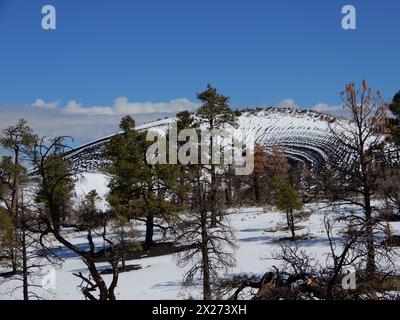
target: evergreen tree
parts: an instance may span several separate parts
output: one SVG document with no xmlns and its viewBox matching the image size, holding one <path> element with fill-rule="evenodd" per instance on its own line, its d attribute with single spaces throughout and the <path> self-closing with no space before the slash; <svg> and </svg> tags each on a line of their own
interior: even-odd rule
<svg viewBox="0 0 400 320">
<path fill-rule="evenodd" d="M 4 207 L 1 211 L 1 241 L 5 247 L 11 262 L 12 273 L 21 276 L 23 300 L 29 300 L 32 296 L 37 297 L 37 294 L 30 291 L 29 275 L 35 272 L 31 270 L 38 270 L 42 267 L 40 261 L 46 251 L 45 249 L 39 254 L 38 247 L 40 246 L 38 237 L 30 230 L 37 223 L 36 218 L 32 213 L 33 208 L 29 200 L 24 199 L 24 195 L 28 193 L 32 182 L 32 177 L 28 173 L 27 167 L 37 145 L 38 139 L 26 121 L 21 118 L 17 124 L 6 128 L 2 133 L 0 140 L 0 146 L 5 150 L 8 155 L 3 157 L 0 162 L 0 207 Z M 46 255 L 46 262 L 51 262 L 50 258 Z"/>
<path fill-rule="evenodd" d="M 218 93 L 216 89 L 209 84 L 208 83 L 207 88 L 204 92 L 197 94 L 197 98 L 203 103 L 201 107 L 197 110 L 196 115 L 200 124 L 206 124 L 208 127 L 208 129 L 218 129 L 222 128 L 227 125 L 230 125 L 236 127 L 237 125 L 237 115 L 229 106 L 229 97 L 224 96 Z"/>
<path fill-rule="evenodd" d="M 132 251 L 140 249 L 140 245 L 135 241 L 131 240 L 139 236 L 139 232 L 135 229 L 130 220 L 124 215 L 118 215 L 112 218 L 112 230 L 114 234 L 113 241 L 116 244 L 118 253 L 121 258 L 121 270 L 126 272 L 126 262 L 127 254 Z"/>
<path fill-rule="evenodd" d="M 198 121 L 200 125 L 205 124 L 209 130 L 217 129 L 222 129 L 227 126 L 237 127 L 237 115 L 229 106 L 229 98 L 218 93 L 216 89 L 209 84 L 204 92 L 197 94 L 197 98 L 204 104 L 197 110 L 196 115 Z M 219 182 L 217 178 L 216 165 L 211 163 L 208 169 L 211 179 L 211 190 L 210 195 L 211 211 L 212 215 L 211 220 L 211 227 L 215 227 L 217 220 L 217 195 Z M 213 146 L 213 137 L 211 134 L 210 141 L 210 146 Z"/>
<path fill-rule="evenodd" d="M 394 141 L 397 145 L 400 145 L 400 91 L 398 92 L 397 92 L 393 98 L 392 102 L 389 106 L 390 111 L 392 112 L 395 118 L 391 120 L 391 125 L 392 137 Z"/>
<path fill-rule="evenodd" d="M 208 300 L 213 298 L 213 287 L 218 277 L 218 272 L 234 266 L 235 259 L 231 251 L 235 249 L 235 244 L 233 232 L 228 222 L 224 222 L 222 218 L 217 221 L 216 214 L 217 210 L 221 208 L 224 200 L 220 198 L 221 193 L 216 183 L 215 176 L 213 180 L 209 178 L 210 166 L 203 164 L 189 164 L 187 165 L 179 165 L 181 172 L 181 192 L 186 205 L 185 207 L 186 211 L 184 216 L 179 216 L 174 227 L 178 242 L 187 244 L 190 249 L 177 254 L 177 262 L 179 266 L 190 266 L 184 277 L 185 285 L 192 285 L 197 276 L 201 276 L 202 280 L 203 294 L 203 299 Z M 200 134 L 199 125 L 203 122 L 197 123 L 188 112 L 182 112 L 177 115 L 177 125 L 178 131 L 191 128 L 197 129 L 198 141 L 200 141 Z M 209 86 L 210 95 L 215 95 L 216 91 Z M 178 150 L 182 145 L 184 143 L 178 143 Z M 199 113 L 206 112 L 206 109 L 202 109 Z M 214 198 L 214 202 L 209 200 Z M 211 185 L 215 183 L 214 187 Z"/>
<path fill-rule="evenodd" d="M 154 227 L 157 226 L 165 230 L 161 223 L 168 222 L 175 212 L 177 208 L 171 199 L 174 199 L 177 188 L 177 181 L 178 171 L 176 166 L 163 164 L 149 165 L 146 160 L 146 154 L 147 148 L 153 143 L 146 141 L 147 132 L 137 132 L 134 128 L 134 120 L 129 116 L 122 119 L 120 127 L 124 132 L 112 138 L 107 145 L 105 155 L 111 162 L 107 169 L 107 173 L 111 175 L 111 180 L 109 184 L 110 191 L 107 198 L 109 202 L 116 214 L 124 215 L 130 219 L 134 219 L 145 222 L 146 226 L 144 249 L 150 249 L 153 245 Z"/>
<path fill-rule="evenodd" d="M 177 202 L 183 209 L 187 204 L 187 196 L 190 191 L 191 187 L 191 180 L 193 168 L 197 167 L 192 164 L 183 164 L 178 161 L 177 165 L 178 167 L 179 174 L 177 178 L 178 183 L 177 188 Z M 188 111 L 182 111 L 176 114 L 177 123 L 177 127 L 178 135 L 182 130 L 194 128 L 198 129 L 197 125 L 192 114 Z M 178 141 L 177 146 L 178 153 L 180 149 L 186 142 Z"/>
<path fill-rule="evenodd" d="M 45 144 L 43 138 L 37 146 L 32 160 L 33 168 L 36 174 L 37 194 L 36 199 L 37 203 L 36 210 L 37 221 L 35 231 L 44 240 L 50 235 L 61 244 L 80 257 L 90 273 L 77 272 L 72 274 L 82 280 L 80 288 L 85 298 L 91 300 L 116 300 L 115 289 L 118 283 L 119 267 L 120 256 L 115 245 L 109 238 L 106 231 L 99 233 L 96 224 L 89 220 L 94 214 L 96 195 L 92 192 L 85 200 L 85 204 L 80 206 L 78 210 L 83 209 L 78 214 L 78 219 L 70 226 L 85 234 L 86 246 L 82 247 L 70 241 L 63 232 L 63 211 L 72 195 L 73 184 L 79 173 L 78 169 L 74 166 L 72 161 L 64 158 L 64 154 L 69 148 L 64 141 L 64 137 L 59 137 L 50 141 L 49 145 Z M 100 236 L 107 245 L 107 261 L 111 266 L 112 274 L 110 283 L 105 281 L 96 262 L 98 247 L 94 240 L 94 235 Z"/>
<path fill-rule="evenodd" d="M 18 263 L 17 258 L 16 249 L 20 246 L 17 235 L 15 231 L 15 226 L 11 218 L 8 213 L 4 208 L 0 207 L 0 250 L 1 256 L 9 257 L 12 261 L 11 262 L 15 273 L 17 270 Z"/>
<path fill-rule="evenodd" d="M 21 180 L 26 180 L 26 169 L 23 162 L 27 160 L 27 156 L 31 153 L 34 146 L 37 140 L 37 136 L 33 134 L 32 130 L 28 125 L 27 121 L 20 119 L 18 123 L 5 129 L 0 137 L 0 146 L 12 154 L 10 156 L 4 157 L 0 165 L 3 172 L 1 181 L 3 192 L 7 189 L 8 196 L 1 199 L 6 207 L 11 216 L 16 217 L 17 215 L 19 197 Z"/>
<path fill-rule="evenodd" d="M 13 273 L 21 272 L 23 276 L 23 296 L 24 300 L 29 300 L 28 283 L 28 247 L 26 227 L 26 220 L 22 194 L 29 180 L 27 168 L 25 166 L 29 156 L 32 154 L 37 137 L 29 126 L 26 120 L 20 119 L 16 125 L 10 126 L 3 130 L 0 140 L 0 146 L 10 154 L 3 157 L 0 163 L 0 206 L 5 206 L 8 217 L 3 217 L 4 227 L 3 234 L 7 240 L 6 242 Z"/>
<path fill-rule="evenodd" d="M 92 190 L 85 195 L 84 199 L 80 205 L 78 209 L 78 221 L 83 224 L 87 226 L 92 226 L 90 227 L 95 228 L 103 223 L 100 222 L 105 218 L 103 214 L 99 211 L 97 207 L 97 203 L 100 199 L 100 198 L 96 190 Z"/>
<path fill-rule="evenodd" d="M 288 183 L 278 179 L 276 179 L 274 183 L 276 190 L 276 205 L 278 209 L 283 211 L 286 215 L 288 229 L 291 231 L 292 236 L 292 240 L 296 240 L 295 230 L 295 226 L 296 222 L 301 216 L 300 210 L 304 207 L 299 197 L 297 191 Z"/>
<path fill-rule="evenodd" d="M 71 210 L 74 186 L 75 182 L 75 177 L 71 174 L 73 163 L 68 161 L 65 161 L 62 154 L 57 152 L 47 156 L 42 165 L 43 175 L 45 173 L 46 185 L 39 188 L 36 195 L 36 202 L 52 208 L 53 213 L 57 215 L 56 221 L 60 223 L 56 228 L 61 228 L 67 217 L 71 214 Z M 52 195 L 50 199 L 48 194 L 51 190 Z"/>
</svg>

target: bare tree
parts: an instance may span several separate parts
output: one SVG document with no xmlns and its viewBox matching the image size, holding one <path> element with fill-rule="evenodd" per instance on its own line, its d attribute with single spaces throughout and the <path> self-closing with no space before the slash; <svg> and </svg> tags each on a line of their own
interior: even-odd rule
<svg viewBox="0 0 400 320">
<path fill-rule="evenodd" d="M 381 172 L 386 130 L 388 106 L 383 102 L 380 92 L 374 93 L 364 80 L 361 90 L 357 90 L 354 83 L 348 84 L 341 94 L 345 108 L 350 114 L 350 123 L 342 121 L 337 121 L 330 125 L 330 131 L 337 141 L 338 149 L 346 151 L 347 157 L 343 157 L 342 153 L 331 154 L 324 172 L 329 174 L 329 183 L 325 186 L 327 191 L 337 199 L 356 205 L 362 209 L 363 216 L 356 218 L 365 225 L 364 239 L 367 248 L 366 271 L 371 276 L 375 274 L 376 270 L 374 236 L 374 230 L 377 220 L 374 216 L 374 208 L 371 201 L 377 190 L 377 182 Z"/>
<path fill-rule="evenodd" d="M 391 270 L 381 273 L 376 278 L 364 277 L 357 271 L 356 288 L 343 288 L 343 278 L 347 271 L 355 272 L 362 265 L 363 257 L 366 253 L 361 244 L 364 230 L 346 233 L 343 237 L 335 237 L 333 233 L 342 231 L 346 226 L 339 226 L 340 219 L 331 219 L 326 216 L 324 222 L 325 229 L 330 248 L 330 252 L 327 256 L 325 263 L 318 261 L 296 243 L 284 242 L 279 249 L 274 252 L 272 258 L 279 263 L 278 267 L 274 266 L 263 275 L 236 275 L 219 281 L 217 286 L 220 296 L 235 300 L 243 298 L 257 300 L 312 300 L 316 299 L 331 300 L 342 300 L 346 299 L 359 300 L 378 299 L 377 292 L 382 292 L 387 296 L 386 291 L 398 291 L 398 278 L 393 272 L 395 266 L 396 256 L 390 253 L 386 254 L 385 266 Z"/>
</svg>

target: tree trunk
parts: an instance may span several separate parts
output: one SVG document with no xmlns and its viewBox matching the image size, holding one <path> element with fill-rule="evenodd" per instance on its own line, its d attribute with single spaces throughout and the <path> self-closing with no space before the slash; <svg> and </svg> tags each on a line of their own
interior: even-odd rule
<svg viewBox="0 0 400 320">
<path fill-rule="evenodd" d="M 232 199 L 231 192 L 228 187 L 225 190 L 226 204 L 229 206 L 233 205 L 232 204 Z"/>
<path fill-rule="evenodd" d="M 115 296 L 114 298 L 109 296 L 109 294 L 108 289 L 106 284 L 99 273 L 93 260 L 93 259 L 90 258 L 85 261 L 88 267 L 90 273 L 93 278 L 94 281 L 98 287 L 99 293 L 99 300 L 105 301 L 106 300 L 115 300 Z"/>
<path fill-rule="evenodd" d="M 254 185 L 255 199 L 256 203 L 259 203 L 260 201 L 260 193 L 259 178 L 257 174 L 258 173 L 254 173 L 254 181 L 253 179 Z"/>
<path fill-rule="evenodd" d="M 121 260 L 121 267 L 124 272 L 126 267 L 125 257 L 125 253 L 127 249 L 127 244 L 126 244 L 123 236 L 122 235 L 121 247 L 122 245 Z M 123 229 L 122 232 L 124 232 Z"/>
<path fill-rule="evenodd" d="M 15 171 L 13 174 L 12 188 L 11 201 L 11 214 L 14 219 L 17 215 L 18 205 L 19 185 L 19 180 L 18 173 Z M 15 155 L 14 162 L 15 169 L 13 170 L 17 170 L 19 163 L 19 152 L 18 147 L 15 151 Z"/>
<path fill-rule="evenodd" d="M 116 300 L 115 294 L 114 292 L 118 282 L 119 276 L 119 274 L 118 263 L 113 264 L 113 276 L 112 281 L 109 287 L 108 292 L 109 300 Z"/>
<path fill-rule="evenodd" d="M 289 230 L 291 227 L 289 212 L 287 211 L 286 213 L 287 227 Z"/>
<path fill-rule="evenodd" d="M 290 212 L 290 227 L 293 241 L 294 240 L 296 239 L 295 234 L 295 226 L 293 212 Z"/>
<path fill-rule="evenodd" d="M 365 212 L 367 224 L 366 227 L 366 238 L 367 252 L 367 256 L 366 271 L 367 275 L 372 277 L 374 276 L 376 272 L 375 253 L 375 249 L 373 235 L 373 229 L 372 210 L 369 197 L 366 197 L 366 207 Z"/>
<path fill-rule="evenodd" d="M 97 268 L 94 260 L 95 246 L 90 232 L 88 232 L 87 237 L 89 244 L 90 252 L 84 252 L 61 236 L 59 232 L 53 229 L 52 235 L 62 244 L 70 250 L 81 256 L 83 261 L 87 267 L 92 278 L 96 285 L 95 288 L 83 288 L 82 292 L 85 297 L 90 300 L 116 300 L 113 289 L 109 291 L 105 282 L 102 277 Z M 93 289 L 98 290 L 99 292 L 99 298 L 92 295 Z M 115 286 L 118 279 L 118 272 L 117 275 L 113 277 L 113 283 Z M 114 273 L 116 272 L 114 269 Z"/>
<path fill-rule="evenodd" d="M 216 200 L 217 188 L 216 179 L 215 166 L 213 165 L 211 165 L 211 191 L 210 198 L 211 204 L 210 202 L 211 208 L 211 217 L 210 228 L 216 228 L 217 224 L 217 217 Z"/>
<path fill-rule="evenodd" d="M 363 188 L 364 206 L 365 204 L 364 210 L 366 221 L 366 235 L 367 257 L 366 270 L 367 276 L 373 277 L 376 273 L 375 250 L 373 234 L 373 226 L 374 222 L 372 218 L 371 193 L 370 184 L 368 178 L 368 170 L 366 162 L 366 156 L 364 152 L 364 145 L 361 144 L 360 152 L 362 179 Z M 360 132 L 360 137 L 362 136 Z"/>
<path fill-rule="evenodd" d="M 186 182 L 184 176 L 185 178 L 185 170 L 183 166 L 181 164 L 179 167 L 180 173 L 179 184 L 180 186 L 177 195 L 178 204 L 181 205 L 185 204 L 186 198 L 186 188 L 185 184 Z"/>
<path fill-rule="evenodd" d="M 210 271 L 208 251 L 208 238 L 207 225 L 207 221 L 206 217 L 207 213 L 202 213 L 202 222 L 201 226 L 202 230 L 201 234 L 202 238 L 201 250 L 202 254 L 202 262 L 203 284 L 203 300 L 211 300 L 211 296 L 210 275 Z"/>
<path fill-rule="evenodd" d="M 126 267 L 126 264 L 124 254 L 122 254 L 121 261 L 121 265 L 122 271 L 125 271 Z"/>
<path fill-rule="evenodd" d="M 153 214 L 149 214 L 146 219 L 146 233 L 145 238 L 144 249 L 147 250 L 151 248 L 154 244 L 153 240 L 154 228 L 154 218 Z"/>
<path fill-rule="evenodd" d="M 29 300 L 28 280 L 28 272 L 27 259 L 26 240 L 26 235 L 25 228 L 26 227 L 22 226 L 22 236 L 21 240 L 22 252 L 22 266 L 23 286 L 23 300 Z"/>
<path fill-rule="evenodd" d="M 228 170 L 226 182 L 227 186 L 226 191 L 226 201 L 227 205 L 231 206 L 233 201 L 233 195 L 232 176 L 232 165 L 228 165 Z"/>
<path fill-rule="evenodd" d="M 17 227 L 18 223 L 18 207 L 19 185 L 19 178 L 17 172 L 14 172 L 13 175 L 12 187 L 11 198 L 11 217 L 14 222 L 15 232 L 15 238 L 17 241 L 18 237 Z M 18 259 L 17 248 L 12 248 L 11 253 L 12 269 L 14 273 L 17 273 L 18 269 Z M 19 151 L 17 148 L 15 151 L 15 154 L 14 163 L 16 169 L 19 163 Z"/>
<path fill-rule="evenodd" d="M 16 274 L 18 271 L 18 260 L 17 256 L 16 249 L 13 244 L 13 246 L 10 250 L 10 257 L 12 270 L 13 274 Z"/>
<path fill-rule="evenodd" d="M 106 251 L 106 239 L 107 223 L 107 218 L 104 218 L 103 225 L 103 249 L 105 253 Z"/>
</svg>

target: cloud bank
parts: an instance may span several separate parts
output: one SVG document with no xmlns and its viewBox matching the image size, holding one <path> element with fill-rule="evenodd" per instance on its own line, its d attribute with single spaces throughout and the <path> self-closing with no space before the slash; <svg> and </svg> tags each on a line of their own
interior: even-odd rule
<svg viewBox="0 0 400 320">
<path fill-rule="evenodd" d="M 51 102 L 47 102 L 39 98 L 32 104 L 32 107 L 55 110 L 55 109 L 59 110 L 63 113 L 72 115 L 75 114 L 98 115 L 113 115 L 140 114 L 163 113 L 174 113 L 185 110 L 194 111 L 199 107 L 199 104 L 191 101 L 185 98 L 174 99 L 168 102 L 129 102 L 127 97 L 122 96 L 115 99 L 114 103 L 110 106 L 92 106 L 86 107 L 74 100 L 70 100 L 64 107 L 61 106 L 59 100 Z"/>
<path fill-rule="evenodd" d="M 118 125 L 121 118 L 126 115 L 132 115 L 138 125 L 155 120 L 173 116 L 178 112 L 184 110 L 194 111 L 199 105 L 185 98 L 175 99 L 168 102 L 129 102 L 126 97 L 118 97 L 111 106 L 90 106 L 86 107 L 73 99 L 62 106 L 60 100 L 50 102 L 39 98 L 32 104 L 28 106 L 4 107 L 0 107 L 0 131 L 10 125 L 14 124 L 21 118 L 26 119 L 37 134 L 51 137 L 63 135 L 72 136 L 75 140 L 75 144 L 77 145 L 91 141 L 119 131 Z"/>
<path fill-rule="evenodd" d="M 318 103 L 308 109 L 310 109 L 314 111 L 328 114 L 336 116 L 347 117 L 349 116 L 349 112 L 343 108 L 343 105 L 330 105 L 326 103 Z M 279 101 L 276 105 L 277 108 L 299 108 L 299 107 L 294 99 L 290 98 Z"/>
<path fill-rule="evenodd" d="M 325 103 L 319 103 L 312 107 L 312 110 L 320 112 L 335 113 L 337 114 L 340 113 L 344 112 L 344 109 L 342 105 L 332 106 L 329 105 Z"/>
</svg>

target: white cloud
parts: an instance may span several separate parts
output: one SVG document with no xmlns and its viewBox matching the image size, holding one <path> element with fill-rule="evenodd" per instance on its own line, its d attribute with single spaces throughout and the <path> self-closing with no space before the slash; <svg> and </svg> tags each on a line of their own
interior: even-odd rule
<svg viewBox="0 0 400 320">
<path fill-rule="evenodd" d="M 330 105 L 326 103 L 318 103 L 309 109 L 323 113 L 330 114 L 336 116 L 347 117 L 349 116 L 349 112 L 343 108 L 343 105 Z M 279 108 L 299 108 L 299 107 L 294 99 L 289 98 L 287 99 L 281 100 L 281 101 L 277 103 L 276 107 Z"/>
<path fill-rule="evenodd" d="M 175 99 L 168 102 L 161 102 L 157 103 L 147 102 L 141 103 L 143 102 L 130 103 L 126 97 L 120 97 L 116 99 L 112 108 L 117 114 L 132 113 L 143 113 L 166 112 L 177 112 L 185 110 L 194 111 L 199 107 L 199 104 L 192 102 L 185 98 Z"/>
<path fill-rule="evenodd" d="M 335 112 L 343 111 L 343 105 L 331 106 L 325 103 L 319 103 L 314 106 L 311 108 L 315 111 L 322 112 Z"/>
<path fill-rule="evenodd" d="M 128 98 L 124 97 L 118 97 L 111 106 L 91 106 L 85 107 L 82 103 L 72 100 L 63 105 L 58 101 L 48 102 L 39 98 L 30 106 L 5 107 L 0 107 L 1 116 L 0 119 L 0 131 L 6 127 L 15 124 L 21 118 L 26 119 L 37 134 L 50 137 L 67 135 L 74 137 L 76 145 L 100 138 L 119 131 L 119 124 L 120 120 L 124 115 L 131 114 L 138 125 L 148 122 L 167 117 L 172 117 L 178 112 L 184 110 L 194 111 L 199 105 L 185 98 L 175 99 L 168 102 L 129 102 Z"/>
<path fill-rule="evenodd" d="M 298 108 L 298 107 L 294 99 L 289 98 L 287 99 L 281 100 L 281 101 L 277 103 L 276 107 L 279 108 Z"/>
<path fill-rule="evenodd" d="M 347 117 L 351 116 L 350 115 L 350 111 L 345 109 L 343 106 L 344 105 L 329 105 L 325 103 L 319 103 L 315 105 L 311 108 L 311 109 L 315 111 L 329 114 L 336 116 Z"/>
<path fill-rule="evenodd" d="M 72 136 L 75 141 L 75 145 L 79 145 L 90 141 L 95 140 L 119 131 L 119 123 L 123 115 L 106 115 L 78 113 L 65 113 L 61 108 L 52 109 L 41 107 L 21 107 L 0 107 L 0 132 L 6 127 L 17 123 L 20 118 L 26 119 L 34 132 L 41 136 L 53 137 L 58 136 Z M 173 117 L 176 113 L 148 113 L 144 114 L 137 114 L 133 115 L 137 125 L 152 121 L 166 117 Z M 70 103 L 70 108 L 78 107 Z"/>
<path fill-rule="evenodd" d="M 57 109 L 59 106 L 60 101 L 58 100 L 51 102 L 47 102 L 47 103 L 43 100 L 39 98 L 32 104 L 32 106 L 40 108 L 55 109 Z"/>
<path fill-rule="evenodd" d="M 92 106 L 86 107 L 74 100 L 70 100 L 64 107 L 60 106 L 58 101 L 48 103 L 41 99 L 37 99 L 32 106 L 42 108 L 57 109 L 66 114 L 76 114 L 99 115 L 114 115 L 137 114 L 166 113 L 174 113 L 185 110 L 194 111 L 199 107 L 199 104 L 193 102 L 185 98 L 174 99 L 168 102 L 129 102 L 128 97 L 118 97 L 111 106 Z"/>
</svg>

